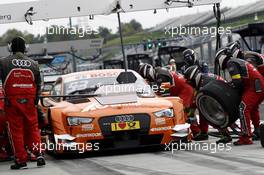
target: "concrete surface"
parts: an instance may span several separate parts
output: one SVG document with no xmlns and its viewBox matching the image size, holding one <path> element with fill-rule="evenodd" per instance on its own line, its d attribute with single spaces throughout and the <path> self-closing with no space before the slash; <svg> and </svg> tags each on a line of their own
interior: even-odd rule
<svg viewBox="0 0 264 175">
<path fill-rule="evenodd" d="M 28 163 L 29 170 L 10 170 L 9 167 L 13 162 L 0 162 L 0 174 L 7 175 L 88 175 L 168 175 L 203 175 L 207 174 L 222 175 L 264 175 L 264 149 L 257 140 L 253 145 L 245 146 L 240 146 L 236 147 L 231 144 L 224 148 L 215 149 L 215 142 L 217 138 L 210 137 L 209 141 L 205 142 L 193 142 L 196 144 L 189 147 L 189 150 L 174 150 L 174 151 L 163 148 L 162 149 L 150 148 L 120 151 L 120 150 L 112 152 L 90 154 L 72 157 L 68 156 L 63 158 L 57 159 L 54 156 L 46 155 L 47 165 L 43 168 L 36 168 L 36 162 Z M 264 113 L 263 104 L 260 109 L 262 115 Z M 262 116 L 262 121 L 264 117 Z"/>
</svg>

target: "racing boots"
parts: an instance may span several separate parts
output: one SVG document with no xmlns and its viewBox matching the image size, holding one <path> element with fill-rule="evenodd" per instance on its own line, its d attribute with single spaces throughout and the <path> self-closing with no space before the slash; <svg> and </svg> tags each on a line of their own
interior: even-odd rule
<svg viewBox="0 0 264 175">
<path fill-rule="evenodd" d="M 43 154 L 39 154 L 37 157 L 37 166 L 40 167 L 47 165 L 46 164 Z"/>
<path fill-rule="evenodd" d="M 15 164 L 10 166 L 11 171 L 12 170 L 16 170 L 27 169 L 28 167 L 27 168 L 27 163 L 19 163 L 15 161 Z"/>
<path fill-rule="evenodd" d="M 192 140 L 197 141 L 201 141 L 208 140 L 209 137 L 207 133 L 204 132 L 200 132 L 200 133 L 195 136 L 194 136 Z"/>
<path fill-rule="evenodd" d="M 230 136 L 222 136 L 221 139 L 217 140 L 216 143 L 217 144 L 221 144 L 219 143 L 226 144 L 232 141 L 232 137 Z"/>
</svg>

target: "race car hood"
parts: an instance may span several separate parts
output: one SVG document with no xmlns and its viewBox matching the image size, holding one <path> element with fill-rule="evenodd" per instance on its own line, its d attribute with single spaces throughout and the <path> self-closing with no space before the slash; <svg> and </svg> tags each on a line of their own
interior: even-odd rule
<svg viewBox="0 0 264 175">
<path fill-rule="evenodd" d="M 171 108 L 173 107 L 173 103 L 169 100 L 162 98 L 154 97 L 156 98 L 137 98 L 137 102 L 127 103 L 114 104 L 110 104 L 104 105 L 99 103 L 99 101 L 94 98 L 89 98 L 89 102 L 76 104 L 64 101 L 55 106 L 57 107 L 55 108 L 60 108 L 62 113 L 66 114 L 76 115 L 80 116 L 82 114 L 87 114 L 87 113 L 95 115 L 112 115 L 130 113 L 140 113 L 151 112 L 155 112 L 161 109 L 166 109 Z M 181 103 L 180 99 L 174 96 L 174 100 L 179 103 Z"/>
</svg>

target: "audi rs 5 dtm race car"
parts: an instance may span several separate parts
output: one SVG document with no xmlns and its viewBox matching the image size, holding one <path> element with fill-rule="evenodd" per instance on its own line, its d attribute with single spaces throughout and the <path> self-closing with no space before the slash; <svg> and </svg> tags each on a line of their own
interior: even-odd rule
<svg viewBox="0 0 264 175">
<path fill-rule="evenodd" d="M 127 74 L 121 70 L 116 69 L 114 70 L 101 70 L 80 72 L 64 75 L 58 78 L 49 94 L 42 94 L 47 96 L 41 100 L 43 110 L 47 115 L 49 123 L 45 148 L 56 153 L 82 152 L 137 147 L 152 145 L 163 145 L 168 144 L 174 141 L 185 140 L 189 138 L 189 124 L 185 123 L 184 111 L 181 98 L 175 97 L 160 97 L 156 96 L 152 89 L 138 73 L 129 70 Z M 123 81 L 124 76 L 127 80 Z"/>
</svg>

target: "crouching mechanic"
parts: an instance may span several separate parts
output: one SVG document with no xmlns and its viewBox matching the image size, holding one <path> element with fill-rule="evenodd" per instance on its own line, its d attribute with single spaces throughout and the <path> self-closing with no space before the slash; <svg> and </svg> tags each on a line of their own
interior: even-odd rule
<svg viewBox="0 0 264 175">
<path fill-rule="evenodd" d="M 198 91 L 203 87 L 209 83 L 213 81 L 226 81 L 222 78 L 214 74 L 206 73 L 201 73 L 199 67 L 197 66 L 192 66 L 188 68 L 187 68 L 184 73 L 184 76 L 189 84 L 197 91 Z M 220 131 L 222 135 L 221 139 L 215 142 L 218 144 L 221 143 L 228 143 L 232 141 L 232 138 L 229 133 L 227 129 L 226 130 L 222 130 Z M 208 132 L 208 124 L 204 118 L 200 113 L 200 127 L 202 131 L 206 132 L 206 135 Z M 202 128 L 206 128 L 203 130 L 202 129 Z"/>
<path fill-rule="evenodd" d="M 241 59 L 237 59 L 231 56 L 235 55 L 232 53 L 236 53 L 239 51 L 232 52 L 232 50 L 228 48 L 220 50 L 216 55 L 216 62 L 219 66 L 221 70 L 227 70 L 229 73 L 232 79 L 230 83 L 232 86 L 242 92 L 242 100 L 239 106 L 239 110 L 241 126 L 242 134 L 238 141 L 234 142 L 234 145 L 245 145 L 252 144 L 252 137 L 251 124 L 251 120 L 254 125 L 255 129 L 259 128 L 260 121 L 259 106 L 264 98 L 264 81 L 262 76 L 253 65 L 248 62 Z"/>
<path fill-rule="evenodd" d="M 162 84 L 166 83 L 170 83 L 170 85 L 169 92 L 171 96 L 176 96 L 180 97 L 183 101 L 183 105 L 185 109 L 185 111 L 186 117 L 188 122 L 191 123 L 191 129 L 193 136 L 193 140 L 201 140 L 201 137 L 196 139 L 196 138 L 200 133 L 201 132 L 199 127 L 196 121 L 195 122 L 195 118 L 194 114 L 195 108 L 193 108 L 194 104 L 194 91 L 192 87 L 187 83 L 185 79 L 182 75 L 175 72 L 172 72 L 167 69 L 163 68 L 159 68 L 155 69 L 151 65 L 147 64 L 142 64 L 139 69 L 138 73 L 150 83 L 150 84 L 155 83 L 159 86 L 161 91 L 164 91 L 165 88 L 160 86 L 164 86 Z M 208 135 L 207 138 L 202 139 L 202 140 L 204 140 L 208 139 Z"/>
<path fill-rule="evenodd" d="M 41 166 L 45 165 L 45 161 L 42 152 L 40 138 L 40 133 L 38 127 L 38 121 L 37 110 L 36 106 L 38 102 L 37 96 L 40 94 L 41 80 L 39 68 L 37 63 L 25 55 L 26 50 L 27 46 L 25 40 L 21 37 L 17 37 L 12 40 L 12 42 L 8 45 L 10 50 L 13 54 L 7 57 L 0 60 L 0 75 L 2 82 L 4 82 L 3 86 L 5 98 L 5 111 L 7 119 L 10 140 L 12 145 L 15 157 L 15 164 L 10 167 L 12 169 L 23 169 L 27 168 L 27 164 L 28 156 L 25 147 L 25 144 L 31 152 L 37 156 L 37 166 Z"/>
<path fill-rule="evenodd" d="M 183 53 L 183 60 L 185 64 L 184 68 L 184 72 L 190 67 L 196 65 L 201 73 L 207 73 L 209 72 L 209 68 L 207 64 L 203 61 L 198 60 L 195 54 L 195 51 L 191 49 L 186 49 Z M 204 137 L 205 138 L 208 138 L 208 130 L 209 126 L 207 122 L 203 119 L 201 119 L 200 122 L 200 128 L 201 132 L 200 133 L 197 137 L 198 138 L 200 137 L 202 141 Z"/>
</svg>

